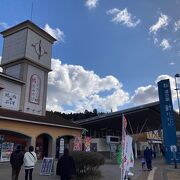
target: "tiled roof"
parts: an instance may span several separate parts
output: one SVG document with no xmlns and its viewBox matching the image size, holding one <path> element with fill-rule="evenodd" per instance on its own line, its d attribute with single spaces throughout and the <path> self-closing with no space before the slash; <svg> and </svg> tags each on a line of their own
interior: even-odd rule
<svg viewBox="0 0 180 180">
<path fill-rule="evenodd" d="M 31 123 L 41 124 L 55 126 L 59 126 L 66 127 L 70 128 L 81 129 L 81 126 L 63 118 L 53 114 L 52 112 L 46 111 L 46 116 L 42 116 L 30 114 L 22 112 L 12 110 L 1 108 L 0 109 L 0 119 L 4 119 L 3 118 L 11 120 L 20 121 Z"/>
</svg>

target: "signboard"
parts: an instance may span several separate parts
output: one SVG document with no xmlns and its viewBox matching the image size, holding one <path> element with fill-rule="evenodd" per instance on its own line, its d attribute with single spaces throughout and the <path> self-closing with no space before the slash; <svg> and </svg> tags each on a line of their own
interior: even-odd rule
<svg viewBox="0 0 180 180">
<path fill-rule="evenodd" d="M 9 161 L 10 161 L 10 157 L 12 152 L 13 152 L 14 143 L 7 142 L 3 142 L 5 143 L 2 143 L 1 148 L 1 160 L 2 162 Z"/>
<path fill-rule="evenodd" d="M 40 90 L 41 84 L 41 80 L 39 76 L 35 74 L 31 76 L 30 83 L 30 88 L 29 101 L 32 103 L 39 104 Z"/>
<path fill-rule="evenodd" d="M 147 140 L 156 141 L 157 141 L 161 142 L 162 140 L 162 138 L 160 136 L 158 131 L 157 130 L 155 131 L 151 131 L 147 132 Z"/>
<path fill-rule="evenodd" d="M 54 159 L 52 158 L 48 158 L 44 157 L 41 165 L 40 174 L 41 175 L 49 176 L 53 174 L 54 172 Z"/>
<path fill-rule="evenodd" d="M 9 108 L 13 108 L 17 109 L 18 107 L 19 95 L 12 92 L 7 91 L 3 91 L 3 97 L 2 106 L 8 107 Z"/>
<path fill-rule="evenodd" d="M 174 120 L 174 113 L 173 108 L 171 94 L 169 78 L 165 80 L 160 80 L 162 81 L 158 82 L 159 98 L 160 104 L 161 116 L 163 132 L 163 139 L 165 151 L 165 156 L 167 163 L 173 163 L 172 152 L 171 154 L 171 149 L 170 147 L 177 144 L 176 135 L 176 130 Z M 178 155 L 178 153 L 176 153 L 177 160 L 179 160 Z"/>
<path fill-rule="evenodd" d="M 82 138 L 80 137 L 75 137 L 74 142 L 73 151 L 82 151 Z"/>
<path fill-rule="evenodd" d="M 64 153 L 64 138 L 60 138 L 60 146 L 59 153 L 62 154 Z"/>
</svg>

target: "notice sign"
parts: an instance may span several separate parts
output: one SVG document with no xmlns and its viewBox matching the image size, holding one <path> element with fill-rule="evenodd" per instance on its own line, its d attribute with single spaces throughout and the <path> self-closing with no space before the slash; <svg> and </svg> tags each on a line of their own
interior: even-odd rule
<svg viewBox="0 0 180 180">
<path fill-rule="evenodd" d="M 53 174 L 54 172 L 54 159 L 52 158 L 45 158 L 47 157 L 43 158 L 42 165 L 41 163 L 40 175 L 49 176 Z"/>
</svg>

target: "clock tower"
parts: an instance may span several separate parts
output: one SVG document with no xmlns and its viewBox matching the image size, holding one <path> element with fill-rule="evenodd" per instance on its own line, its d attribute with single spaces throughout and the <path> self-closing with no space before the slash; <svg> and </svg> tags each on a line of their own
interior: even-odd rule
<svg viewBox="0 0 180 180">
<path fill-rule="evenodd" d="M 51 64 L 52 44 L 57 40 L 33 23 L 28 20 L 21 23 L 0 33 L 4 36 L 4 42 L 2 58 L 1 66 L 3 69 L 3 73 L 13 77 L 20 80 L 24 82 L 24 85 L 22 85 L 19 106 L 20 111 L 32 114 L 41 115 L 45 116 L 46 109 L 47 87 L 48 76 L 48 72 L 51 71 Z"/>
</svg>

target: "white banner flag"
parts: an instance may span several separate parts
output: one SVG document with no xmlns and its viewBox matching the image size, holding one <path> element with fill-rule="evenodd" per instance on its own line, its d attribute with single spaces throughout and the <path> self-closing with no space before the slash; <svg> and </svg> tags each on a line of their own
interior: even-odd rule
<svg viewBox="0 0 180 180">
<path fill-rule="evenodd" d="M 130 167 L 133 167 L 134 165 L 134 160 L 132 148 L 132 137 L 128 135 L 126 135 L 125 138 L 125 145 L 123 151 L 123 159 L 122 168 L 123 166 L 122 175 L 122 179 L 124 179 L 127 172 L 129 171 Z"/>
<path fill-rule="evenodd" d="M 122 117 L 122 134 L 121 147 L 122 145 L 121 154 L 121 165 L 120 163 L 121 171 L 121 179 L 123 180 L 125 176 L 126 168 L 126 161 L 125 157 L 126 147 L 126 133 L 127 121 L 124 115 Z"/>
<path fill-rule="evenodd" d="M 126 136 L 127 140 L 127 145 L 128 143 L 127 147 L 128 145 L 127 150 L 128 148 L 127 153 L 127 170 L 128 172 L 131 167 L 134 167 L 134 157 L 132 147 L 132 137 L 130 136 Z"/>
</svg>

